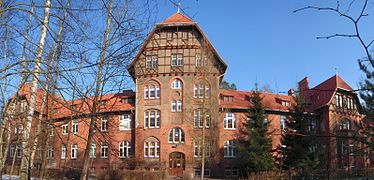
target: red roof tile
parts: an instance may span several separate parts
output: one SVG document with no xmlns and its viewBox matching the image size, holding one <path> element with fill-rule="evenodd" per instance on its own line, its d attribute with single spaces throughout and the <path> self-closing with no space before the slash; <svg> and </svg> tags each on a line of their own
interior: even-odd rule
<svg viewBox="0 0 374 180">
<path fill-rule="evenodd" d="M 232 96 L 234 97 L 233 101 L 226 101 L 220 100 L 220 105 L 222 108 L 243 109 L 247 109 L 251 107 L 250 98 L 250 97 L 252 93 L 251 91 L 244 91 L 232 90 L 220 89 L 220 95 L 223 96 Z M 268 110 L 284 111 L 288 111 L 290 107 L 282 105 L 282 101 L 288 101 L 291 105 L 294 101 L 294 100 L 292 96 L 283 95 L 268 93 L 261 93 L 262 97 L 263 97 L 262 102 L 263 106 Z"/>
<path fill-rule="evenodd" d="M 176 13 L 171 16 L 162 22 L 162 24 L 171 23 L 189 23 L 194 22 L 194 21 L 186 16 L 179 12 L 177 13 Z"/>
</svg>

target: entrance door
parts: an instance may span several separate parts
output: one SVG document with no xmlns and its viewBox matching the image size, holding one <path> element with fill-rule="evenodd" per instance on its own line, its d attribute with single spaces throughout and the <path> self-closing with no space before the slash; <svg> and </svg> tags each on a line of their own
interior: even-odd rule
<svg viewBox="0 0 374 180">
<path fill-rule="evenodd" d="M 172 176 L 182 176 L 185 169 L 185 155 L 183 153 L 179 152 L 174 152 L 169 154 L 169 175 Z"/>
</svg>

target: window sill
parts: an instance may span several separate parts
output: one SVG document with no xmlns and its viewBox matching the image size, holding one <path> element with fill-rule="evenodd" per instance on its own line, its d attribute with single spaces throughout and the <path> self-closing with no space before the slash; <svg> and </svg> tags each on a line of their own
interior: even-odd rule
<svg viewBox="0 0 374 180">
<path fill-rule="evenodd" d="M 236 130 L 236 128 L 224 128 L 224 130 Z"/>
</svg>

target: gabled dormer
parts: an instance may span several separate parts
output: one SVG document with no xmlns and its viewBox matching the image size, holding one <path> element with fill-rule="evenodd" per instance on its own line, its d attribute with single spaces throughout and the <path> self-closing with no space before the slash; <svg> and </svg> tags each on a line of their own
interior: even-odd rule
<svg viewBox="0 0 374 180">
<path fill-rule="evenodd" d="M 178 12 L 155 26 L 144 42 L 141 48 L 133 60 L 128 67 L 128 71 L 134 80 L 138 77 L 152 77 L 161 75 L 180 74 L 198 74 L 203 71 L 212 74 L 220 75 L 224 73 L 227 67 L 227 66 L 207 38 L 196 22 L 182 13 Z"/>
</svg>

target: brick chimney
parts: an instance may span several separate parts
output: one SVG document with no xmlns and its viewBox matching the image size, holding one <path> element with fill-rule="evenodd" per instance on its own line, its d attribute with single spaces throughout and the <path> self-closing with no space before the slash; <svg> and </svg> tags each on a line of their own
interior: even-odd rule
<svg viewBox="0 0 374 180">
<path fill-rule="evenodd" d="M 309 79 L 310 78 L 306 77 L 299 82 L 298 83 L 298 87 L 300 92 L 305 92 L 305 91 L 310 89 L 309 86 Z"/>
<path fill-rule="evenodd" d="M 294 90 L 292 87 L 289 91 L 288 89 L 288 96 L 294 96 L 295 91 Z"/>
</svg>

